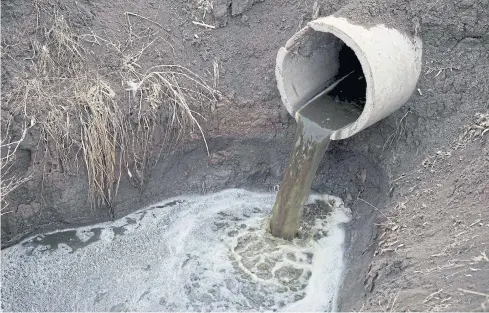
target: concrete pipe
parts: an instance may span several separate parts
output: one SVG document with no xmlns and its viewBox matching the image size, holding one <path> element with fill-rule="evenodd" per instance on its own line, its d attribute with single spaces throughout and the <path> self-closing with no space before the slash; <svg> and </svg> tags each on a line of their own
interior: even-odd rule
<svg viewBox="0 0 489 313">
<path fill-rule="evenodd" d="M 332 101 L 326 101 L 324 106 L 335 102 L 356 108 L 354 117 L 341 123 L 332 123 L 330 129 L 335 130 L 330 138 L 336 140 L 348 138 L 392 113 L 399 108 L 407 101 L 414 90 L 421 71 L 422 43 L 420 38 L 403 31 L 380 24 L 365 26 L 353 23 L 345 17 L 328 16 L 314 20 L 288 40 L 286 44 L 278 52 L 276 68 L 276 77 L 283 104 L 291 115 L 295 117 L 296 112 L 323 90 L 329 89 L 328 95 Z M 328 88 L 334 82 L 338 84 L 335 88 Z M 338 79 L 346 76 L 348 77 L 338 83 Z"/>
</svg>

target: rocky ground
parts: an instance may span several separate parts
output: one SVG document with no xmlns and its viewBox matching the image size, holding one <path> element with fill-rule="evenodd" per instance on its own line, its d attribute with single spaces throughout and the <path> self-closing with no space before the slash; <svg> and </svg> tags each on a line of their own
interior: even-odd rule
<svg viewBox="0 0 489 313">
<path fill-rule="evenodd" d="M 274 76 L 275 56 L 279 47 L 313 17 L 332 14 L 350 1 L 246 1 L 242 0 L 148 1 L 112 1 L 108 4 L 94 1 L 11 1 L 2 1 L 2 128 L 11 120 L 13 140 L 20 138 L 26 115 L 37 117 L 17 152 L 12 172 L 30 179 L 8 197 L 9 206 L 2 208 L 2 247 L 13 244 L 28 235 L 55 228 L 93 223 L 124 215 L 150 203 L 181 194 L 211 192 L 230 187 L 243 187 L 255 190 L 272 190 L 280 181 L 288 156 L 295 123 L 281 105 Z M 312 189 L 340 196 L 354 210 L 354 219 L 348 227 L 350 244 L 347 248 L 349 267 L 340 301 L 342 310 L 388 311 L 405 310 L 464 311 L 488 309 L 489 280 L 489 184 L 487 180 L 488 150 L 487 114 L 489 110 L 489 4 L 488 0 L 442 1 L 372 0 L 363 2 L 355 16 L 359 22 L 384 20 L 394 26 L 398 20 L 406 31 L 417 32 L 424 40 L 424 64 L 417 91 L 402 109 L 350 139 L 331 143 Z M 21 99 L 29 99 L 27 109 L 44 105 L 27 92 L 18 93 L 18 82 L 35 78 L 51 79 L 52 72 L 42 71 L 50 65 L 63 71 L 58 77 L 66 79 L 81 73 L 90 78 L 100 77 L 112 87 L 116 103 L 130 103 L 130 76 L 138 77 L 157 65 L 177 64 L 188 68 L 219 93 L 217 103 L 202 122 L 208 143 L 209 155 L 197 129 L 184 134 L 184 139 L 170 151 L 165 151 L 142 181 L 134 181 L 126 171 L 119 171 L 118 193 L 110 207 L 91 208 L 87 197 L 89 186 L 83 161 L 72 171 L 67 171 L 66 160 L 76 163 L 77 150 L 69 150 L 63 161 L 39 127 L 50 110 L 23 113 Z M 77 60 L 78 50 L 49 59 L 43 58 L 44 47 L 56 50 L 55 42 L 70 42 L 82 52 Z M 42 87 L 63 94 L 65 82 Z M 70 29 L 68 37 L 55 36 L 65 30 Z"/>
</svg>

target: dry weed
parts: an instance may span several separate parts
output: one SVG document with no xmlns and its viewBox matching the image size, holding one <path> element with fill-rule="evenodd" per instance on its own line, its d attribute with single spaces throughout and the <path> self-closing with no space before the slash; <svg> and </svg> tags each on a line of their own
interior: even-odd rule
<svg viewBox="0 0 489 313">
<path fill-rule="evenodd" d="M 474 118 L 473 122 L 466 126 L 462 134 L 453 142 L 449 146 L 446 150 L 438 150 L 434 155 L 429 155 L 423 160 L 422 165 L 425 168 L 429 169 L 430 172 L 434 172 L 435 165 L 444 160 L 451 157 L 453 151 L 464 148 L 468 142 L 480 139 L 487 133 L 489 132 L 489 113 L 484 114 L 480 113 L 477 113 Z"/>
<path fill-rule="evenodd" d="M 174 136 L 177 141 L 182 138 L 188 132 L 193 133 L 196 127 L 201 134 L 206 146 L 207 152 L 209 152 L 203 129 L 199 123 L 199 119 L 205 120 L 204 116 L 199 112 L 204 112 L 209 105 L 217 102 L 215 89 L 208 86 L 202 79 L 187 68 L 177 65 L 160 65 L 152 68 L 147 71 L 139 82 L 130 81 L 128 90 L 134 95 L 138 95 L 139 105 L 137 112 L 138 120 L 148 125 L 150 121 L 157 118 L 156 113 L 162 109 L 161 117 L 166 117 L 167 121 L 168 129 L 175 129 Z"/>
<path fill-rule="evenodd" d="M 38 72 L 46 75 L 50 75 L 56 77 L 71 77 L 81 70 L 84 59 L 85 50 L 81 44 L 79 38 L 72 30 L 64 17 L 55 8 L 52 18 L 52 26 L 45 31 L 40 41 L 32 42 L 35 57 L 37 54 L 37 60 Z"/>
<path fill-rule="evenodd" d="M 122 116 L 114 99 L 115 94 L 111 87 L 99 77 L 91 78 L 84 76 L 71 79 L 65 78 L 33 78 L 18 81 L 17 87 L 7 100 L 11 103 L 10 107 L 14 107 L 19 104 L 26 109 L 25 115 L 36 118 L 40 127 L 43 141 L 49 154 L 65 173 L 78 174 L 77 158 L 80 151 L 85 162 L 89 178 L 90 202 L 95 205 L 110 205 L 113 198 L 115 178 L 115 157 L 118 141 L 124 133 L 121 120 Z"/>
<path fill-rule="evenodd" d="M 466 127 L 464 132 L 459 139 L 459 142 L 465 142 L 474 140 L 480 138 L 486 134 L 489 130 L 489 113 L 481 114 L 483 113 L 477 113 L 475 116 L 474 122 L 470 125 Z"/>
<path fill-rule="evenodd" d="M 122 119 L 122 114 L 115 99 L 115 93 L 109 85 L 99 77 L 92 80 L 87 81 L 84 85 L 77 85 L 74 91 L 75 100 L 78 105 L 76 112 L 80 120 L 81 130 L 81 145 L 88 174 L 90 203 L 98 205 L 107 205 L 111 208 L 120 177 L 117 173 L 117 148 L 121 146 L 122 139 L 125 135 Z"/>
<path fill-rule="evenodd" d="M 411 112 L 409 109 L 396 123 L 396 128 L 394 132 L 390 135 L 389 136 L 383 146 L 381 154 L 382 156 L 384 152 L 390 148 L 395 141 L 400 139 L 405 133 L 406 129 L 407 117 Z"/>
<path fill-rule="evenodd" d="M 5 210 L 9 204 L 7 199 L 8 195 L 24 183 L 29 180 L 30 176 L 20 176 L 12 172 L 12 167 L 16 159 L 16 153 L 20 144 L 24 139 L 30 127 L 34 126 L 35 121 L 31 120 L 29 125 L 24 124 L 22 128 L 20 138 L 15 141 L 11 133 L 12 118 L 9 118 L 3 126 L 0 147 L 0 198 L 1 204 L 0 215 L 7 213 Z"/>
<path fill-rule="evenodd" d="M 77 141 L 69 135 L 77 132 L 78 128 L 76 118 L 73 113 L 76 109 L 76 104 L 72 95 L 74 79 L 52 78 L 47 78 L 37 77 L 39 78 L 19 79 L 14 82 L 14 87 L 10 94 L 7 95 L 7 105 L 12 108 L 13 113 L 22 114 L 36 119 L 40 127 L 44 142 L 48 143 L 48 148 L 53 151 L 58 159 L 58 163 L 67 171 L 71 170 L 72 159 L 69 155 L 71 154 L 73 146 Z M 25 112 L 14 111 L 19 108 L 25 108 Z"/>
<path fill-rule="evenodd" d="M 213 1 L 211 0 L 197 0 L 197 7 L 202 13 L 202 18 L 200 19 L 204 20 L 207 14 L 208 14 L 212 13 L 213 7 Z"/>
<path fill-rule="evenodd" d="M 160 147 L 156 154 L 156 160 L 163 148 L 176 144 L 189 136 L 202 137 L 208 152 L 207 143 L 202 125 L 211 108 L 217 101 L 217 93 L 215 89 L 207 85 L 204 80 L 187 68 L 177 65 L 159 65 L 142 72 L 139 61 L 146 51 L 160 37 L 156 36 L 141 43 L 142 38 L 132 34 L 125 48 L 93 33 L 79 36 L 71 28 L 55 5 L 51 14 L 39 14 L 50 10 L 35 1 L 38 12 L 37 30 L 42 29 L 38 24 L 49 25 L 32 44 L 34 71 L 27 77 L 19 78 L 12 83 L 12 87 L 6 96 L 7 104 L 12 113 L 36 120 L 41 132 L 45 155 L 65 173 L 77 174 L 79 170 L 78 163 L 84 164 L 88 175 L 89 199 L 92 205 L 112 208 L 122 174 L 125 170 L 132 181 L 141 187 L 144 181 L 149 161 L 155 158 L 155 148 Z M 121 57 L 119 70 L 114 75 L 104 76 L 91 66 L 94 60 L 81 43 L 88 42 L 99 45 L 104 44 L 109 48 L 107 52 Z M 161 27 L 158 23 L 135 13 L 126 12 L 127 19 L 131 16 L 148 21 Z M 214 84 L 217 85 L 218 69 L 214 68 Z M 130 87 L 124 90 L 123 82 Z M 130 97 L 124 96 L 130 90 Z"/>
</svg>

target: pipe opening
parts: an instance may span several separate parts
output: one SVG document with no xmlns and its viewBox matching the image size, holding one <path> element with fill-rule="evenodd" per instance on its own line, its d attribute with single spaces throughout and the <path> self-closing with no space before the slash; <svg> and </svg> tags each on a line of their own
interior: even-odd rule
<svg viewBox="0 0 489 313">
<path fill-rule="evenodd" d="M 326 121 L 320 126 L 333 131 L 330 139 L 337 140 L 348 138 L 392 113 L 407 101 L 415 89 L 422 68 L 422 42 L 418 36 L 407 36 L 404 32 L 381 24 L 371 27 L 354 24 L 344 17 L 329 16 L 319 18 L 310 22 L 290 38 L 278 52 L 276 69 L 277 85 L 284 105 L 288 112 L 297 119 L 314 101 L 318 100 L 312 113 Z M 351 75 L 345 77 L 350 71 L 354 71 Z"/>
<path fill-rule="evenodd" d="M 354 51 L 344 42 L 332 33 L 319 31 L 313 31 L 302 35 L 299 41 L 299 45 L 295 51 L 287 50 L 284 55 L 279 55 L 281 59 L 280 78 L 279 88 L 285 99 L 284 103 L 290 114 L 294 116 L 302 108 L 306 109 L 305 104 L 314 104 L 314 108 L 310 108 L 312 114 L 322 114 L 327 122 L 322 123 L 323 127 L 336 131 L 351 125 L 360 117 L 366 104 L 367 84 L 361 64 Z M 333 89 L 328 88 L 339 81 Z M 325 93 L 326 88 L 330 90 Z"/>
</svg>

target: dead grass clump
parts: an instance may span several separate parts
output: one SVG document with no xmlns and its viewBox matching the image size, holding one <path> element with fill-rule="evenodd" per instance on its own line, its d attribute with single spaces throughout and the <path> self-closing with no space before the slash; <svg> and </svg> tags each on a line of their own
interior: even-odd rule
<svg viewBox="0 0 489 313">
<path fill-rule="evenodd" d="M 84 161 L 88 173 L 89 191 L 90 202 L 94 205 L 111 205 L 118 180 L 116 176 L 116 148 L 120 146 L 124 133 L 122 122 L 122 116 L 112 88 L 100 77 L 91 78 L 86 76 L 81 76 L 75 79 L 49 78 L 38 78 L 19 80 L 16 89 L 9 97 L 10 107 L 16 106 L 26 108 L 24 112 L 15 112 L 20 115 L 35 117 L 38 122 L 42 136 L 42 140 L 45 145 L 47 157 L 51 157 L 64 173 L 78 174 L 78 160 L 80 156 Z"/>
<path fill-rule="evenodd" d="M 197 130 L 201 134 L 208 152 L 207 142 L 204 135 L 203 129 L 199 121 L 205 121 L 204 115 L 209 109 L 209 104 L 213 104 L 217 101 L 215 90 L 204 83 L 202 79 L 191 71 L 184 67 L 176 65 L 161 65 L 152 68 L 145 73 L 140 82 L 132 83 L 130 89 L 134 95 L 139 98 L 139 106 L 137 112 L 137 119 L 145 124 L 149 124 L 150 120 L 157 120 L 161 118 L 165 118 L 168 131 L 174 130 L 174 140 L 182 139 L 187 134 L 192 134 Z"/>
<path fill-rule="evenodd" d="M 169 147 L 173 146 L 189 136 L 195 137 L 200 135 L 204 142 L 208 153 L 209 152 L 207 143 L 201 123 L 205 122 L 211 105 L 216 103 L 216 91 L 205 83 L 202 79 L 187 68 L 177 65 L 160 65 L 149 69 L 138 82 L 133 80 L 128 82 L 133 111 L 130 121 L 126 122 L 128 133 L 126 148 L 126 155 L 127 163 L 133 163 L 132 170 L 128 168 L 129 177 L 136 176 L 138 182 L 144 181 L 144 173 L 148 163 L 150 145 L 159 143 Z M 162 130 L 161 125 L 166 125 Z"/>
<path fill-rule="evenodd" d="M 41 39 L 32 43 L 34 54 L 37 58 L 37 71 L 45 75 L 50 75 L 56 77 L 73 77 L 82 69 L 84 59 L 85 51 L 79 40 L 79 38 L 71 29 L 63 15 L 59 14 L 58 10 L 54 10 L 52 17 L 52 26 L 48 29 L 44 29 Z"/>
<path fill-rule="evenodd" d="M 130 104 L 121 103 L 114 88 L 100 76 L 90 77 L 86 75 L 72 79 L 66 78 L 43 78 L 21 79 L 17 81 L 15 90 L 8 96 L 9 107 L 25 108 L 14 113 L 35 118 L 38 122 L 48 154 L 60 167 L 64 173 L 78 174 L 79 159 L 83 159 L 88 173 L 90 202 L 95 206 L 106 205 L 111 207 L 116 194 L 121 175 L 121 169 L 124 164 L 128 175 L 141 187 L 149 161 L 153 155 L 153 147 L 159 141 L 171 146 L 190 136 L 201 135 L 208 150 L 202 125 L 210 103 L 217 101 L 215 91 L 189 70 L 180 66 L 165 65 L 156 67 L 146 73 L 142 80 L 130 83 Z M 125 106 L 130 107 L 130 112 L 123 110 Z"/>
<path fill-rule="evenodd" d="M 16 153 L 20 144 L 24 139 L 27 133 L 28 129 L 34 125 L 34 121 L 31 121 L 29 125 L 24 124 L 22 128 L 20 137 L 16 141 L 13 137 L 11 133 L 12 118 L 10 116 L 6 121 L 4 120 L 2 124 L 2 132 L 0 144 L 0 198 L 1 204 L 0 215 L 6 213 L 5 210 L 9 204 L 7 199 L 8 195 L 24 183 L 29 180 L 30 176 L 20 176 L 14 173 L 12 173 L 13 165 L 16 159 Z"/>
<path fill-rule="evenodd" d="M 138 62 L 148 48 L 156 42 L 157 37 L 141 42 L 131 37 L 131 45 L 123 52 L 112 41 L 93 34 L 89 36 L 79 36 L 70 27 L 68 22 L 55 7 L 41 7 L 37 1 L 39 11 L 43 11 L 41 24 L 52 26 L 40 28 L 38 20 L 36 41 L 32 42 L 33 54 L 33 70 L 24 77 L 16 79 L 5 97 L 8 108 L 15 116 L 23 116 L 26 120 L 35 119 L 41 132 L 41 145 L 44 149 L 43 159 L 58 167 L 62 173 L 79 174 L 79 164 L 84 165 L 88 174 L 89 200 L 93 206 L 105 206 L 112 208 L 122 174 L 126 172 L 133 183 L 142 188 L 150 161 L 158 158 L 164 148 L 169 149 L 188 137 L 201 137 L 208 149 L 202 124 L 217 101 L 217 92 L 189 69 L 178 65 L 159 65 L 142 72 Z M 120 68 L 113 73 L 103 75 L 92 65 L 100 64 L 104 57 L 90 54 L 78 39 L 93 38 L 92 44 L 104 43 L 109 48 L 106 52 L 120 58 Z"/>
<path fill-rule="evenodd" d="M 54 163 L 59 164 L 63 171 L 70 173 L 74 173 L 78 171 L 72 166 L 76 163 L 71 154 L 77 149 L 76 144 L 80 138 L 73 138 L 73 134 L 79 132 L 78 119 L 76 116 L 77 104 L 73 96 L 74 88 L 73 83 L 77 80 L 71 79 L 34 77 L 36 78 L 18 79 L 14 82 L 12 90 L 7 96 L 7 105 L 14 114 L 22 116 L 26 118 L 34 118 L 37 122 L 42 135 L 42 142 L 46 144 L 48 155 L 56 159 Z"/>
<path fill-rule="evenodd" d="M 74 115 L 78 117 L 81 130 L 81 142 L 82 153 L 88 174 L 89 192 L 89 198 L 91 203 L 98 206 L 105 205 L 112 207 L 113 200 L 116 193 L 120 175 L 117 166 L 117 148 L 124 148 L 121 144 L 125 136 L 125 132 L 123 122 L 123 116 L 118 104 L 115 100 L 115 93 L 108 83 L 99 77 L 94 78 L 96 79 L 86 81 L 76 86 L 74 92 L 75 101 L 77 105 L 75 109 Z"/>
</svg>

